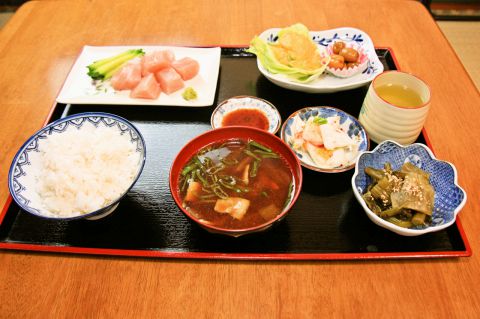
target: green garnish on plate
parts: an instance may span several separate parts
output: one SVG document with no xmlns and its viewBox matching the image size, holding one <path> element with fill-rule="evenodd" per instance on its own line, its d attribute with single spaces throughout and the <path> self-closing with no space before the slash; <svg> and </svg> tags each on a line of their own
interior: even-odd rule
<svg viewBox="0 0 480 319">
<path fill-rule="evenodd" d="M 313 121 L 314 123 L 319 125 L 323 125 L 328 123 L 328 121 L 324 118 L 317 116 L 313 119 Z"/>
<path fill-rule="evenodd" d="M 187 87 L 182 94 L 182 96 L 185 100 L 189 101 L 192 100 L 197 99 L 198 96 L 196 91 L 191 87 Z"/>
</svg>

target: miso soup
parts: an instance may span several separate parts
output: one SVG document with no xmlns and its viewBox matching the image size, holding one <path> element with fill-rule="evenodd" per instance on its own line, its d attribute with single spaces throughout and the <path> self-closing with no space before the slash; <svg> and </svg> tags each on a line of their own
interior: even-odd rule
<svg viewBox="0 0 480 319">
<path fill-rule="evenodd" d="M 233 139 L 209 145 L 202 149 L 192 157 L 182 170 L 179 182 L 180 192 L 183 207 L 203 223 L 225 229 L 241 229 L 253 227 L 263 224 L 273 219 L 281 213 L 290 200 L 295 186 L 292 171 L 288 164 L 279 154 L 258 142 L 252 140 Z"/>
</svg>

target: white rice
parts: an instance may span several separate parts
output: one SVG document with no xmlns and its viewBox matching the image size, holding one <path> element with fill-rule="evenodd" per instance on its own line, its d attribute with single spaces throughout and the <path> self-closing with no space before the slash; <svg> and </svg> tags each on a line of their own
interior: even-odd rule
<svg viewBox="0 0 480 319">
<path fill-rule="evenodd" d="M 40 168 L 37 183 L 36 191 L 41 199 L 43 208 L 54 216 L 59 217 L 69 217 L 86 214 L 107 206 L 120 197 L 131 184 L 139 169 L 140 153 L 136 151 L 136 146 L 131 142 L 128 134 L 120 135 L 120 130 L 103 126 L 96 128 L 88 123 L 83 125 L 80 130 L 70 125 L 65 132 L 58 134 L 54 133 L 40 145 Z"/>
</svg>

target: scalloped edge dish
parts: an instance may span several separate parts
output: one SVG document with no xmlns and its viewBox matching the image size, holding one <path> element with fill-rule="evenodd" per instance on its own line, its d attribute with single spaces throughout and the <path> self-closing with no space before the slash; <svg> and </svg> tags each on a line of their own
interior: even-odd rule
<svg viewBox="0 0 480 319">
<path fill-rule="evenodd" d="M 292 90 L 310 93 L 328 93 L 352 89 L 360 87 L 371 82 L 375 76 L 383 72 L 384 68 L 377 55 L 372 41 L 367 33 L 356 28 L 346 27 L 320 31 L 310 31 L 309 33 L 318 46 L 326 49 L 329 44 L 336 40 L 341 40 L 348 43 L 353 41 L 363 48 L 369 60 L 366 69 L 360 73 L 347 78 L 340 78 L 325 72 L 317 79 L 307 84 L 296 82 L 281 74 L 273 74 L 267 71 L 261 64 L 260 60 L 257 57 L 257 65 L 260 72 L 269 80 L 273 83 L 281 87 Z M 268 42 L 275 42 L 278 32 L 282 28 L 271 28 L 262 32 L 259 37 Z"/>
<path fill-rule="evenodd" d="M 366 151 L 360 154 L 355 165 L 355 170 L 351 180 L 352 190 L 357 200 L 364 210 L 369 219 L 374 223 L 399 235 L 408 236 L 416 236 L 432 232 L 439 231 L 448 227 L 455 223 L 458 214 L 465 205 L 467 199 L 467 195 L 463 188 L 458 185 L 458 174 L 456 168 L 452 163 L 442 160 L 437 159 L 428 146 L 418 143 L 411 144 L 407 146 L 403 146 L 391 140 L 386 140 L 380 144 L 371 151 Z M 360 177 L 360 173 L 359 168 L 362 158 L 376 156 L 376 154 L 384 154 L 385 152 L 392 153 L 388 149 L 389 146 L 395 149 L 406 149 L 419 147 L 425 150 L 426 153 L 432 161 L 436 162 L 443 163 L 452 170 L 452 186 L 456 187 L 463 197 L 456 208 L 452 212 L 453 217 L 450 221 L 439 224 L 435 226 L 428 226 L 424 228 L 417 229 L 409 228 L 403 228 L 381 218 L 370 210 L 362 197 L 363 191 L 357 184 L 356 180 Z M 438 211 L 437 192 L 436 191 L 435 198 L 435 203 L 433 217 L 435 217 L 435 211 Z M 411 161 L 411 154 L 402 160 L 405 161 Z"/>
</svg>

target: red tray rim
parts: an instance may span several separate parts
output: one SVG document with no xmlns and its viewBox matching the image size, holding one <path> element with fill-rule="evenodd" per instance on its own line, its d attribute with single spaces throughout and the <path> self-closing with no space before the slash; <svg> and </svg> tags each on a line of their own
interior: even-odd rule
<svg viewBox="0 0 480 319">
<path fill-rule="evenodd" d="M 262 260 L 266 261 L 283 260 L 364 260 L 399 259 L 439 258 L 454 257 L 469 257 L 473 254 L 465 232 L 458 215 L 455 224 L 458 229 L 463 242 L 465 246 L 465 250 L 461 251 L 409 252 L 392 252 L 338 253 L 235 253 L 209 252 L 186 252 L 178 250 L 171 251 L 150 249 L 135 250 L 103 248 L 95 248 L 72 246 L 31 244 L 21 243 L 0 242 L 0 249 L 39 252 L 62 253 L 89 255 L 160 258 L 191 259 L 232 260 Z M 0 214 L 0 226 L 3 221 L 9 208 L 13 201 L 12 195 L 9 195 Z M 375 47 L 376 49 L 387 50 L 390 54 L 397 70 L 401 70 L 393 50 L 389 47 Z M 49 123 L 58 102 L 54 102 L 43 124 L 43 127 Z M 435 153 L 427 134 L 425 127 L 422 132 L 428 147 Z M 223 45 L 222 48 L 243 48 L 249 46 L 241 45 Z"/>
</svg>

